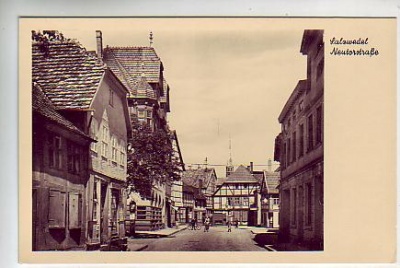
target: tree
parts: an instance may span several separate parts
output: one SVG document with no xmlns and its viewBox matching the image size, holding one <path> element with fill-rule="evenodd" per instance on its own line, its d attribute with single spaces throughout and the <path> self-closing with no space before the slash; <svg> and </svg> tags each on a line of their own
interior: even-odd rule
<svg viewBox="0 0 400 268">
<path fill-rule="evenodd" d="M 158 182 L 163 183 L 169 183 L 173 181 L 180 180 L 180 171 L 181 171 L 178 159 L 175 154 L 172 144 L 172 134 L 169 130 L 157 129 L 153 131 L 147 124 L 138 122 L 138 119 L 132 119 L 132 137 L 129 142 L 130 145 L 128 151 L 128 164 L 127 168 L 128 176 L 127 182 L 134 190 L 141 194 L 142 197 L 149 198 L 151 197 L 151 190 L 153 185 Z"/>
</svg>

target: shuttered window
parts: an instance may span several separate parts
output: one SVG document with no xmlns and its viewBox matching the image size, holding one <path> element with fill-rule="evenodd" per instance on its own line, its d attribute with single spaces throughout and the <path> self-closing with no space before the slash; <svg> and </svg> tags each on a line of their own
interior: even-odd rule
<svg viewBox="0 0 400 268">
<path fill-rule="evenodd" d="M 68 223 L 69 229 L 76 229 L 81 228 L 82 224 L 82 198 L 80 194 L 78 193 L 71 192 L 69 193 L 68 206 L 68 215 L 69 215 L 68 219 L 69 219 Z"/>
<path fill-rule="evenodd" d="M 49 209 L 48 218 L 49 228 L 65 228 L 66 220 L 66 193 L 58 190 L 53 189 L 49 189 Z"/>
</svg>

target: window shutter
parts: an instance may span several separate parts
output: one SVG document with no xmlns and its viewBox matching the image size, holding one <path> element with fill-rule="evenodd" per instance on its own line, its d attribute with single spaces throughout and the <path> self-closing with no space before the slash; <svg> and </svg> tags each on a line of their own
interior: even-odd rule
<svg viewBox="0 0 400 268">
<path fill-rule="evenodd" d="M 82 227 L 83 223 L 83 217 L 82 213 L 83 205 L 83 201 L 82 194 L 79 194 L 78 197 L 79 202 L 78 203 L 78 223 L 80 228 Z"/>
<path fill-rule="evenodd" d="M 60 192 L 60 203 L 59 224 L 60 228 L 65 228 L 66 226 L 66 192 Z"/>
<path fill-rule="evenodd" d="M 68 223 L 69 229 L 75 229 L 80 228 L 79 220 L 79 202 L 79 194 L 71 192 L 69 194 L 68 211 L 69 217 L 69 221 Z"/>
<path fill-rule="evenodd" d="M 51 189 L 49 192 L 49 205 L 48 220 L 49 228 L 58 228 L 59 226 L 58 218 L 57 214 L 60 213 L 60 208 L 59 210 L 60 204 L 60 192 L 56 190 Z"/>
<path fill-rule="evenodd" d="M 59 190 L 51 189 L 49 191 L 49 197 L 48 201 L 49 205 L 48 216 L 48 220 L 49 228 L 65 228 L 65 219 L 66 193 L 64 192 L 60 192 Z"/>
</svg>

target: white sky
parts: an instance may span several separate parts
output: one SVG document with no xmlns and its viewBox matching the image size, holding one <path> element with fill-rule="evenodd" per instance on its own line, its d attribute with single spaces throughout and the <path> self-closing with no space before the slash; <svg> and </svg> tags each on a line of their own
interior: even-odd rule
<svg viewBox="0 0 400 268">
<path fill-rule="evenodd" d="M 235 166 L 248 164 L 253 160 L 256 170 L 267 169 L 266 165 L 269 158 L 273 159 L 274 139 L 281 130 L 277 118 L 298 80 L 306 78 L 306 57 L 299 52 L 303 32 L 308 26 L 301 20 L 267 19 L 263 18 L 257 19 L 211 19 L 201 18 L 193 19 L 151 18 L 141 19 L 105 19 L 101 20 L 79 19 L 45 19 L 31 27 L 35 30 L 52 29 L 61 31 L 65 37 L 76 39 L 89 50 L 96 50 L 95 30 L 101 30 L 103 34 L 103 46 L 149 46 L 149 31 L 154 33 L 153 46 L 165 66 L 164 74 L 170 86 L 171 111 L 168 116 L 171 128 L 177 131 L 183 157 L 186 164 L 203 163 L 207 156 L 209 164 L 225 165 L 229 157 L 229 136 L 231 136 L 233 162 Z M 218 177 L 225 177 L 225 167 L 216 167 Z"/>
</svg>

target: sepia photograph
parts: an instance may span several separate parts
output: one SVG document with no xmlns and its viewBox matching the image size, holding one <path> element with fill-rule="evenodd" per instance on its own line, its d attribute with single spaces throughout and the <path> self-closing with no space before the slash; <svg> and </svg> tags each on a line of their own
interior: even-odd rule
<svg viewBox="0 0 400 268">
<path fill-rule="evenodd" d="M 377 61 L 386 54 L 373 35 L 333 34 L 332 26 L 321 19 L 243 18 L 172 18 L 134 18 L 124 19 L 22 18 L 20 32 L 26 57 L 23 61 L 31 73 L 24 80 L 30 91 L 24 91 L 31 123 L 26 126 L 32 142 L 29 157 L 31 176 L 23 180 L 29 185 L 30 195 L 24 195 L 29 213 L 25 223 L 28 237 L 24 237 L 31 253 L 78 252 L 86 259 L 87 254 L 109 252 L 134 256 L 135 252 L 187 252 L 194 254 L 201 252 L 215 252 L 216 256 L 230 256 L 239 252 L 256 254 L 279 259 L 278 252 L 307 254 L 311 259 L 327 251 L 327 241 L 336 241 L 325 231 L 328 226 L 352 231 L 351 219 L 329 217 L 340 213 L 341 206 L 332 207 L 333 195 L 340 195 L 340 179 L 330 173 L 328 184 L 324 183 L 326 166 L 330 172 L 337 161 L 328 154 L 329 163 L 325 163 L 325 141 L 341 140 L 342 136 L 326 132 L 327 124 L 338 131 L 332 110 L 325 116 L 326 95 L 342 87 L 325 87 L 325 58 Z M 327 102 L 337 109 L 338 102 Z"/>
</svg>

